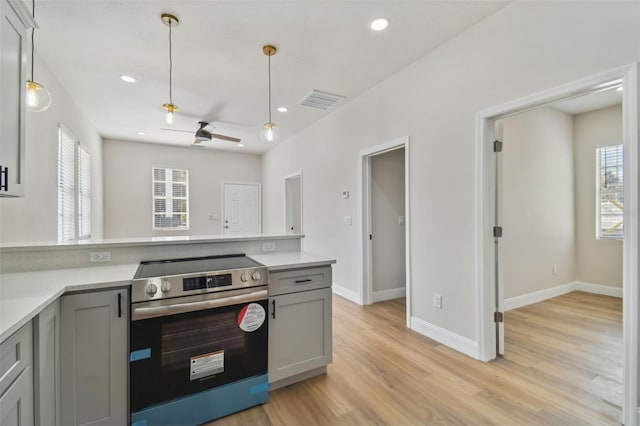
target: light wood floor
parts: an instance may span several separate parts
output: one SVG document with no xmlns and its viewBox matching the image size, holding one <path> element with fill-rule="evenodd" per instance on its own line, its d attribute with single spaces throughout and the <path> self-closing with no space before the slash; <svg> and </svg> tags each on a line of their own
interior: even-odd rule
<svg viewBox="0 0 640 426">
<path fill-rule="evenodd" d="M 216 421 L 212 425 L 414 425 L 437 424 L 482 425 L 551 425 L 620 424 L 622 362 L 621 299 L 575 292 L 506 313 L 506 356 L 486 364 L 475 360 L 405 328 L 404 299 L 378 303 L 368 307 L 359 306 L 334 295 L 334 362 L 329 366 L 328 374 L 272 392 L 268 403 Z"/>
</svg>

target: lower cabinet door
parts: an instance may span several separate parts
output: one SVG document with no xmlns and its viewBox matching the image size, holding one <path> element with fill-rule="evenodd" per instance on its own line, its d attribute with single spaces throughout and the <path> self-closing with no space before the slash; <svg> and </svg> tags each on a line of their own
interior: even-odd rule
<svg viewBox="0 0 640 426">
<path fill-rule="evenodd" d="M 271 383 L 330 364 L 332 357 L 331 288 L 307 291 L 270 297 L 269 316 L 269 379 Z"/>
<path fill-rule="evenodd" d="M 32 371 L 29 366 L 10 387 L 0 399 L 0 426 L 31 426 L 34 424 L 33 413 L 33 380 Z"/>
<path fill-rule="evenodd" d="M 128 289 L 113 290 L 66 295 L 61 298 L 61 322 L 60 326 L 61 346 L 61 424 L 65 426 L 86 425 L 98 426 L 115 425 L 124 425 L 128 423 L 127 407 L 128 395 L 127 382 L 128 360 Z"/>
</svg>

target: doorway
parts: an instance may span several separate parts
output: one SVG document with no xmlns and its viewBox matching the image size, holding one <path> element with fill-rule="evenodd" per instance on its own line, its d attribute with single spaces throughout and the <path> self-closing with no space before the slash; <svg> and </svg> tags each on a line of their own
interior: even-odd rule
<svg viewBox="0 0 640 426">
<path fill-rule="evenodd" d="M 222 209 L 224 214 L 223 221 L 223 235 L 250 234 L 257 234 L 261 233 L 261 185 L 256 183 L 237 183 L 223 182 L 223 196 Z"/>
<path fill-rule="evenodd" d="M 624 338 L 622 423 L 631 425 L 636 423 L 638 372 L 637 356 L 638 352 L 638 219 L 632 212 L 637 212 L 638 204 L 638 73 L 637 63 L 632 65 L 581 80 L 525 98 L 483 111 L 478 114 L 478 135 L 476 148 L 477 194 L 476 200 L 478 273 L 478 357 L 486 362 L 495 358 L 504 346 L 503 333 L 496 333 L 496 323 L 500 324 L 501 314 L 504 310 L 503 283 L 503 255 L 499 229 L 502 225 L 500 176 L 502 172 L 495 149 L 501 144 L 494 144 L 496 137 L 495 122 L 500 119 L 522 113 L 554 102 L 608 89 L 613 85 L 623 85 L 623 135 L 625 180 L 624 185 L 625 213 L 623 248 L 623 334 Z"/>
<path fill-rule="evenodd" d="M 405 297 L 406 323 L 410 327 L 411 309 L 410 249 L 410 222 L 408 216 L 410 201 L 409 138 L 404 137 L 376 147 L 360 152 L 361 180 L 361 224 L 362 282 L 360 304 L 367 305 L 379 301 Z"/>
<path fill-rule="evenodd" d="M 298 171 L 290 175 L 284 177 L 285 200 L 285 234 L 302 234 L 303 231 L 302 226 L 303 215 L 302 217 L 303 207 L 302 182 L 302 171 Z"/>
</svg>

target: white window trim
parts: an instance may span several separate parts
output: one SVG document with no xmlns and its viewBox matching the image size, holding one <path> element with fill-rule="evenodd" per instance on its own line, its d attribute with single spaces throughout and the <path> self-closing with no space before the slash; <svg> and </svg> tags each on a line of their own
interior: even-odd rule
<svg viewBox="0 0 640 426">
<path fill-rule="evenodd" d="M 155 231 L 186 231 L 190 229 L 190 193 L 189 184 L 190 180 L 189 175 L 189 170 L 172 167 L 158 166 L 153 166 L 151 172 L 151 186 L 152 202 L 151 217 L 152 229 Z M 155 224 L 155 215 L 156 217 L 155 204 L 156 199 L 155 190 L 155 175 L 154 171 L 157 169 L 163 169 L 180 170 L 186 172 L 186 205 L 187 203 L 186 212 L 186 226 L 174 227 L 157 227 Z"/>
</svg>

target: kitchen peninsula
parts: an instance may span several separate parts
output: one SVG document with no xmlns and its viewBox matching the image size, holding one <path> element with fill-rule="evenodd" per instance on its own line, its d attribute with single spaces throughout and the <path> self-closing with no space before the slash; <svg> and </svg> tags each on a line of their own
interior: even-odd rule
<svg viewBox="0 0 640 426">
<path fill-rule="evenodd" d="M 59 243 L 53 242 L 6 244 L 0 246 L 0 336 L 3 363 L 11 361 L 12 365 L 2 365 L 2 373 L 12 368 L 12 375 L 1 383 L 3 411 L 16 407 L 26 419 L 54 416 L 60 420 L 57 424 L 87 424 L 109 412 L 106 423 L 127 423 L 129 417 L 126 394 L 128 363 L 133 359 L 128 352 L 129 308 L 130 284 L 141 261 L 177 259 L 243 253 L 269 269 L 269 381 L 271 390 L 327 371 L 325 366 L 331 362 L 331 265 L 334 260 L 300 251 L 302 235 L 244 235 L 235 237 L 219 236 L 126 239 Z M 291 341 L 292 336 L 306 336 L 316 339 L 313 343 Z M 93 384 L 82 375 L 90 371 L 97 374 L 98 382 Z M 296 320 L 300 310 L 320 315 Z M 104 347 L 116 352 L 99 355 Z M 18 355 L 5 361 L 5 353 Z M 91 397 L 92 405 L 83 403 Z M 107 386 L 100 379 L 109 379 Z"/>
</svg>

